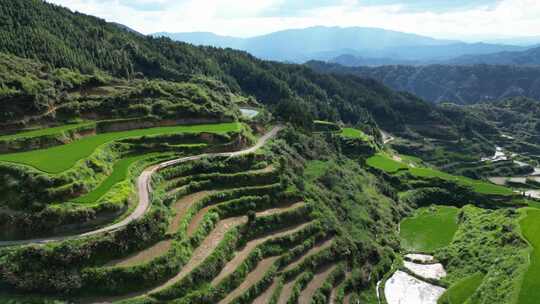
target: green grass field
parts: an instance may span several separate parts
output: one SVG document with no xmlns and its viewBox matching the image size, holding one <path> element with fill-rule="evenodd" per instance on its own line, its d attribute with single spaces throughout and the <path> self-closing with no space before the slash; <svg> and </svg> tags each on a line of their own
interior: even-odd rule
<svg viewBox="0 0 540 304">
<path fill-rule="evenodd" d="M 402 221 L 400 225 L 400 235 L 403 247 L 408 250 L 412 251 L 429 252 L 449 245 L 458 227 L 457 222 L 457 215 L 458 209 L 454 207 L 438 206 L 436 207 L 422 208 L 417 210 L 416 214 L 412 217 L 407 218 Z"/>
<path fill-rule="evenodd" d="M 475 180 L 462 176 L 455 176 L 436 169 L 421 167 L 410 167 L 404 163 L 396 161 L 380 153 L 368 158 L 366 162 L 369 166 L 391 173 L 394 173 L 398 171 L 408 169 L 410 173 L 417 177 L 426 178 L 438 177 L 442 179 L 455 181 L 462 185 L 471 186 L 477 193 L 485 194 L 509 196 L 513 194 L 512 190 L 506 187 L 479 180 Z M 406 161 L 412 161 L 418 164 L 422 159 L 408 156 L 404 156 Z"/>
<path fill-rule="evenodd" d="M 44 136 L 58 134 L 67 131 L 76 129 L 81 127 L 94 125 L 94 122 L 82 122 L 84 123 L 70 124 L 56 127 L 27 131 L 8 135 L 0 136 L 0 140 L 11 140 L 23 138 L 28 138 Z"/>
<path fill-rule="evenodd" d="M 400 158 L 405 162 L 409 164 L 419 165 L 422 164 L 423 160 L 420 158 L 413 156 L 408 155 L 400 154 Z"/>
<path fill-rule="evenodd" d="M 370 166 L 387 172 L 392 173 L 396 172 L 400 170 L 405 170 L 409 168 L 406 164 L 393 160 L 388 157 L 381 154 L 377 154 L 367 159 L 366 163 Z"/>
<path fill-rule="evenodd" d="M 497 185 L 487 182 L 476 180 L 471 179 L 463 176 L 457 176 L 453 175 L 437 170 L 429 168 L 410 168 L 409 170 L 414 176 L 421 177 L 437 177 L 442 179 L 455 181 L 462 185 L 470 186 L 477 192 L 483 194 L 506 195 L 512 195 L 513 193 L 511 189 L 506 187 Z"/>
<path fill-rule="evenodd" d="M 352 128 L 343 128 L 341 131 L 341 135 L 344 137 L 358 139 L 360 139 L 364 141 L 368 141 L 370 139 L 369 136 L 360 130 Z"/>
<path fill-rule="evenodd" d="M 65 145 L 57 146 L 51 148 L 18 153 L 0 155 L 0 161 L 18 163 L 31 166 L 42 171 L 55 174 L 60 173 L 72 167 L 78 161 L 91 155 L 98 146 L 108 142 L 127 138 L 163 134 L 163 135 L 179 133 L 197 133 L 202 132 L 223 133 L 239 131 L 241 126 L 238 122 L 228 123 L 200 125 L 183 126 L 161 127 L 145 129 L 141 129 L 118 132 L 105 133 L 87 137 Z"/>
<path fill-rule="evenodd" d="M 113 172 L 97 187 L 92 191 L 80 197 L 73 200 L 72 201 L 76 203 L 85 204 L 90 204 L 96 202 L 116 184 L 123 181 L 127 178 L 128 174 L 129 168 L 132 164 L 140 160 L 158 155 L 158 153 L 152 153 L 144 155 L 130 156 L 122 159 L 115 163 L 113 167 Z"/>
<path fill-rule="evenodd" d="M 530 264 L 524 276 L 521 286 L 521 288 L 517 303 L 520 304 L 535 304 L 540 303 L 540 224 L 540 209 L 527 208 L 525 211 L 526 215 L 520 222 L 521 231 L 523 235 L 527 240 L 532 248 L 530 255 Z"/>
<path fill-rule="evenodd" d="M 482 273 L 476 273 L 452 285 L 441 297 L 438 301 L 438 304 L 464 304 L 474 293 L 483 281 L 485 275 Z"/>
</svg>

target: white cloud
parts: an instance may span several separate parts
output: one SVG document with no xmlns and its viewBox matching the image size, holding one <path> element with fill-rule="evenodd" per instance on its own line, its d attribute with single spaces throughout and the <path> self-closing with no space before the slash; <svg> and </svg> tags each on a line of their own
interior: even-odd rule
<svg viewBox="0 0 540 304">
<path fill-rule="evenodd" d="M 288 28 L 297 28 L 317 25 L 338 26 L 370 26 L 447 38 L 519 36 L 538 35 L 540 27 L 540 0 L 501 0 L 496 6 L 484 6 L 460 11 L 454 10 L 440 13 L 407 11 L 404 5 L 364 6 L 357 0 L 339 0 L 332 6 L 311 7 L 296 14 L 286 14 L 282 16 L 264 13 L 286 4 L 286 0 L 160 0 L 115 0 L 111 1 L 97 0 L 49 0 L 53 2 L 86 13 L 124 24 L 144 33 L 151 33 L 161 31 L 177 32 L 196 31 L 211 31 L 221 34 L 239 36 L 251 36 Z M 143 9 L 155 4 L 156 9 Z"/>
</svg>

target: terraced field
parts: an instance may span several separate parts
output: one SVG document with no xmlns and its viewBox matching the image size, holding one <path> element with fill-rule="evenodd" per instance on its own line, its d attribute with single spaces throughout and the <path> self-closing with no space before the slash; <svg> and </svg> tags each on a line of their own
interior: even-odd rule
<svg viewBox="0 0 540 304">
<path fill-rule="evenodd" d="M 0 136 L 0 141 L 17 140 L 17 139 L 38 137 L 43 136 L 52 135 L 77 129 L 83 127 L 90 127 L 96 124 L 92 122 L 83 122 L 81 123 L 68 124 L 62 126 L 47 128 L 41 128 L 34 130 L 27 131 L 21 132 L 14 134 Z"/>
<path fill-rule="evenodd" d="M 221 134 L 229 132 L 239 131 L 240 125 L 236 123 L 183 126 L 163 127 L 104 133 L 92 136 L 85 137 L 68 144 L 44 149 L 25 152 L 0 155 L 0 161 L 11 162 L 31 166 L 42 171 L 55 174 L 60 173 L 74 166 L 76 162 L 89 156 L 95 151 L 97 147 L 108 142 L 134 137 L 158 135 L 167 135 L 181 133 L 196 133 L 207 132 Z"/>
<path fill-rule="evenodd" d="M 419 209 L 414 216 L 404 219 L 400 225 L 400 234 L 402 241 L 402 245 L 405 249 L 413 251 L 428 252 L 432 251 L 450 244 L 454 235 L 458 228 L 457 219 L 458 208 L 440 206 L 434 207 Z"/>
<path fill-rule="evenodd" d="M 85 271 L 101 273 L 100 277 L 114 278 L 121 274 L 125 278 L 114 286 L 105 285 L 104 281 L 87 281 L 94 289 L 102 291 L 102 296 L 82 297 L 73 300 L 82 303 L 145 303 L 149 301 L 188 303 L 268 303 L 271 298 L 280 299 L 280 303 L 292 297 L 306 304 L 326 281 L 339 261 L 328 261 L 335 238 L 323 231 L 319 223 L 311 217 L 308 205 L 296 193 L 286 191 L 279 182 L 279 174 L 274 163 L 263 154 L 245 154 L 219 155 L 184 162 L 168 164 L 153 177 L 152 187 L 155 193 L 161 193 L 166 208 L 172 213 L 161 240 L 143 246 L 136 251 L 110 261 L 101 266 L 89 268 Z M 144 270 L 150 273 L 138 277 L 139 285 L 128 279 Z M 287 283 L 282 288 L 280 282 Z"/>
<path fill-rule="evenodd" d="M 333 222 L 328 222 L 314 202 L 291 185 L 282 157 L 274 151 L 283 141 L 270 142 L 282 127 L 276 127 L 261 136 L 252 148 L 243 148 L 249 141 L 242 137 L 230 136 L 219 137 L 216 145 L 208 145 L 208 152 L 189 156 L 189 149 L 172 160 L 158 159 L 161 155 L 153 150 L 125 157 L 111 166 L 111 174 L 88 193 L 60 206 L 66 210 L 76 204 L 87 208 L 99 205 L 118 185 L 133 181 L 137 196 L 136 204 L 127 217 L 87 232 L 66 236 L 10 241 L 0 243 L 24 251 L 29 247 L 14 247 L 20 245 L 47 243 L 43 246 L 35 246 L 36 250 L 62 256 L 66 249 L 78 259 L 77 266 L 72 269 L 80 280 L 74 292 L 61 298 L 76 303 L 122 303 L 126 304 L 153 303 L 310 303 L 314 298 L 318 301 L 335 301 L 337 292 L 342 300 L 347 293 L 356 293 L 351 288 L 351 273 L 345 274 L 345 267 L 351 259 L 349 250 L 340 250 L 340 242 L 352 247 L 340 234 L 345 232 L 336 230 Z M 306 181 L 315 185 L 336 162 L 310 159 L 298 163 L 306 166 Z M 172 137 L 142 138 L 135 137 L 120 143 L 139 147 L 170 146 L 170 142 L 160 142 Z M 231 138 L 241 144 L 229 145 Z M 145 162 L 147 158 L 152 158 L 153 162 Z M 178 137 L 181 145 L 184 138 Z"/>
<path fill-rule="evenodd" d="M 540 209 L 529 208 L 529 209 L 524 210 L 524 216 L 520 223 L 521 228 L 523 235 L 527 240 L 531 246 L 530 257 L 530 263 L 522 281 L 521 289 L 517 303 L 521 304 L 536 303 L 540 300 L 540 283 L 538 279 L 540 274 L 540 227 L 538 224 L 540 220 Z"/>
<path fill-rule="evenodd" d="M 380 153 L 367 159 L 366 164 L 372 167 L 390 173 L 395 173 L 405 171 L 407 171 L 415 177 L 420 178 L 439 178 L 445 180 L 454 181 L 461 185 L 472 187 L 477 193 L 491 195 L 511 196 L 513 193 L 511 189 L 506 187 L 501 186 L 480 180 L 476 180 L 462 176 L 457 176 L 449 174 L 439 170 L 423 167 L 410 166 L 403 162 L 395 160 L 384 154 Z M 413 160 L 417 163 L 422 160 L 415 158 L 406 157 L 408 162 Z"/>
<path fill-rule="evenodd" d="M 480 285 L 484 278 L 484 274 L 480 273 L 477 273 L 466 278 L 458 282 L 450 287 L 441 297 L 438 302 L 440 304 L 462 304 L 466 303 Z"/>
</svg>

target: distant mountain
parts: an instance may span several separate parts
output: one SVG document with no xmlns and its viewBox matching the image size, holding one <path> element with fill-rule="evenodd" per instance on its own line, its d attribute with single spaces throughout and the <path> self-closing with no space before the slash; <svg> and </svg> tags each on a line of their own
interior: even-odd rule
<svg viewBox="0 0 540 304">
<path fill-rule="evenodd" d="M 395 65 L 417 65 L 423 63 L 419 61 L 408 60 L 404 60 L 389 58 L 373 58 L 356 56 L 349 54 L 344 54 L 329 60 L 329 62 L 351 67 L 364 66 L 372 66 Z"/>
<path fill-rule="evenodd" d="M 540 46 L 540 36 L 527 36 L 525 37 L 508 38 L 500 39 L 495 39 L 489 40 L 486 42 L 497 44 L 506 44 L 522 46 L 530 46 L 528 47 Z"/>
<path fill-rule="evenodd" d="M 484 101 L 491 101 L 514 97 L 527 97 L 540 100 L 540 67 L 530 67 L 506 65 L 442 65 L 408 66 L 399 65 L 376 67 L 345 67 L 340 65 L 314 61 L 307 64 L 314 69 L 322 73 L 348 74 L 375 79 L 383 82 L 390 87 L 399 91 L 407 91 L 425 99 L 436 103 L 449 102 L 460 104 L 473 104 Z"/>
<path fill-rule="evenodd" d="M 435 39 L 430 37 L 375 28 L 351 27 L 323 27 L 319 26 L 302 29 L 294 29 L 276 32 L 261 36 L 249 38 L 240 38 L 221 36 L 206 32 L 184 33 L 157 33 L 153 36 L 166 36 L 172 39 L 199 45 L 209 45 L 219 47 L 228 47 L 246 51 L 260 58 L 280 61 L 301 62 L 312 60 L 329 60 L 344 55 L 350 55 L 376 61 L 381 58 L 390 58 L 399 62 L 444 60 L 467 54 L 486 54 L 504 51 L 521 51 L 527 48 L 518 46 L 478 43 L 474 44 L 464 43 L 459 41 Z"/>
<path fill-rule="evenodd" d="M 179 33 L 175 33 L 160 32 L 152 35 L 160 38 L 162 36 L 170 38 L 177 41 L 181 41 L 189 43 L 196 45 L 216 46 L 224 48 L 229 48 L 242 49 L 244 46 L 245 39 L 232 37 L 228 36 L 222 36 L 218 35 L 208 32 L 197 32 Z"/>
<path fill-rule="evenodd" d="M 540 65 L 540 47 L 536 47 L 525 51 L 517 52 L 502 52 L 490 54 L 482 55 L 466 55 L 455 58 L 446 62 L 449 64 L 486 64 L 509 65 Z"/>
</svg>

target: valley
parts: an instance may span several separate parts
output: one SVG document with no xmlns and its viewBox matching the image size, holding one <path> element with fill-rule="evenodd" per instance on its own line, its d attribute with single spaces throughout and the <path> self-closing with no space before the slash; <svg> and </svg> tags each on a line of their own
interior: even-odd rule
<svg viewBox="0 0 540 304">
<path fill-rule="evenodd" d="M 368 27 L 313 27 L 280 31 L 252 38 L 237 38 L 202 33 L 146 35 L 139 28 L 85 14 L 87 7 L 67 8 L 42 0 L 3 1 L 0 5 L 0 266 L 0 303 L 12 304 L 216 304 L 476 304 L 526 304 L 539 302 L 540 251 L 540 108 L 535 46 L 470 43 Z M 160 9 L 171 5 L 165 3 L 95 3 L 118 15 L 119 6 L 130 5 L 131 20 L 151 20 L 157 26 L 170 17 Z M 340 60 L 376 61 L 402 65 L 347 67 L 328 62 L 348 51 Z M 140 10 L 149 8 L 157 18 L 141 19 Z M 239 11 L 235 5 L 226 10 L 211 7 L 223 14 Z M 312 59 L 329 61 L 294 64 Z M 163 35 L 191 42 L 178 42 Z"/>
</svg>

